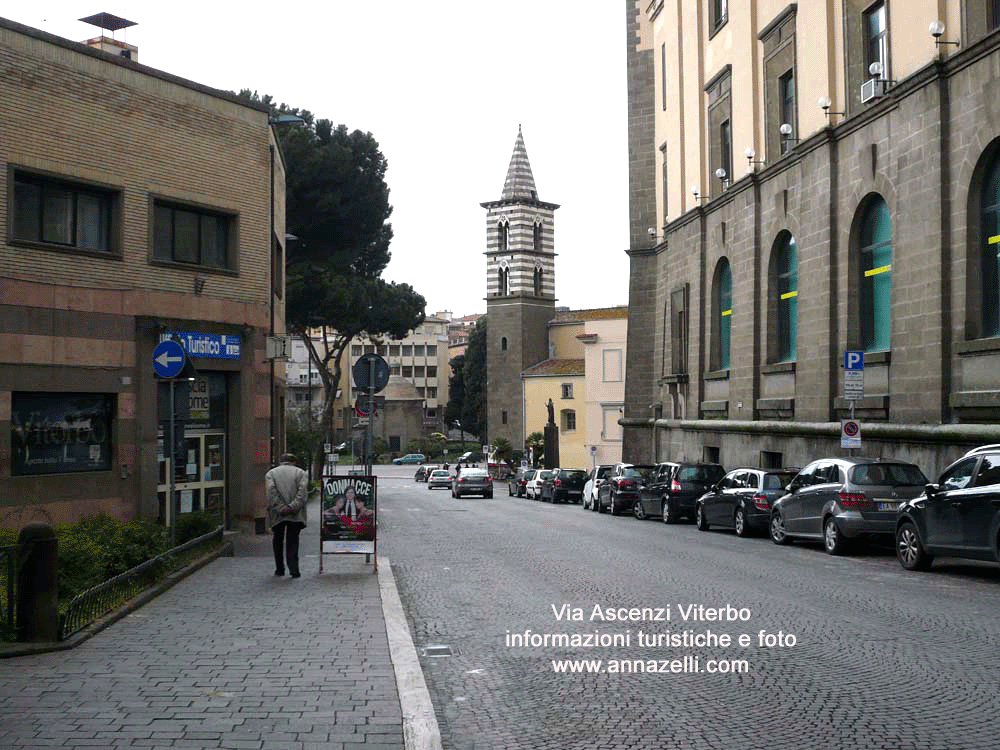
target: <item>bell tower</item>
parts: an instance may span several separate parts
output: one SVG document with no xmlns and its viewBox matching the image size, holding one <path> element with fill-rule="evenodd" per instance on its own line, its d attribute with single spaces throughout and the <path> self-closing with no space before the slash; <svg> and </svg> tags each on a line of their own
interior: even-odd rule
<svg viewBox="0 0 1000 750">
<path fill-rule="evenodd" d="M 548 323 L 555 317 L 554 240 L 554 212 L 560 206 L 539 200 L 520 125 L 500 199 L 479 204 L 486 209 L 487 323 L 487 428 L 490 441 L 498 437 L 507 438 L 515 450 L 522 450 L 525 440 L 521 374 L 526 369 L 548 358 Z"/>
</svg>

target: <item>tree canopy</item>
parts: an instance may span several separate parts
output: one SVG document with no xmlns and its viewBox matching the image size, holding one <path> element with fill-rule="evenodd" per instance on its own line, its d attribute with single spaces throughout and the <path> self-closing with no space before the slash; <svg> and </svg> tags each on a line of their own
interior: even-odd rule
<svg viewBox="0 0 1000 750">
<path fill-rule="evenodd" d="M 465 431 L 477 435 L 481 442 L 485 442 L 487 434 L 487 422 L 486 407 L 487 401 L 486 352 L 487 318 L 484 316 L 478 320 L 470 333 L 466 350 L 463 375 L 464 397 L 462 404 L 461 421 Z"/>
</svg>

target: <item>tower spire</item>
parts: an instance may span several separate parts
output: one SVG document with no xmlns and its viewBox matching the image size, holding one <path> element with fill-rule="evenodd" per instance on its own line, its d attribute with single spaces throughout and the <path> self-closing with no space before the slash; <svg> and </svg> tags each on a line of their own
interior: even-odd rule
<svg viewBox="0 0 1000 750">
<path fill-rule="evenodd" d="M 501 200 L 520 199 L 537 200 L 537 193 L 521 130 L 520 123 L 504 185 Z"/>
</svg>

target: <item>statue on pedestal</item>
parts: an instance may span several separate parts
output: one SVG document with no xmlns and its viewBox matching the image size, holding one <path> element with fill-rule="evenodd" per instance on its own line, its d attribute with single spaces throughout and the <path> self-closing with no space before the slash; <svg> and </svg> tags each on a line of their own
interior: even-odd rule
<svg viewBox="0 0 1000 750">
<path fill-rule="evenodd" d="M 548 424 L 553 425 L 555 424 L 554 417 L 554 405 L 551 397 L 546 404 L 548 417 Z"/>
</svg>

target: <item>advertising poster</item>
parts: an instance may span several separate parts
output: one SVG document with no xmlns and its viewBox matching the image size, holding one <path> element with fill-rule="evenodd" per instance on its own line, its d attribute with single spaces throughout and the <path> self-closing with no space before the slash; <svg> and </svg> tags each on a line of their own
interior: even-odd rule
<svg viewBox="0 0 1000 750">
<path fill-rule="evenodd" d="M 321 553 L 374 553 L 376 533 L 376 476 L 336 476 L 324 476 L 322 491 Z"/>
</svg>

